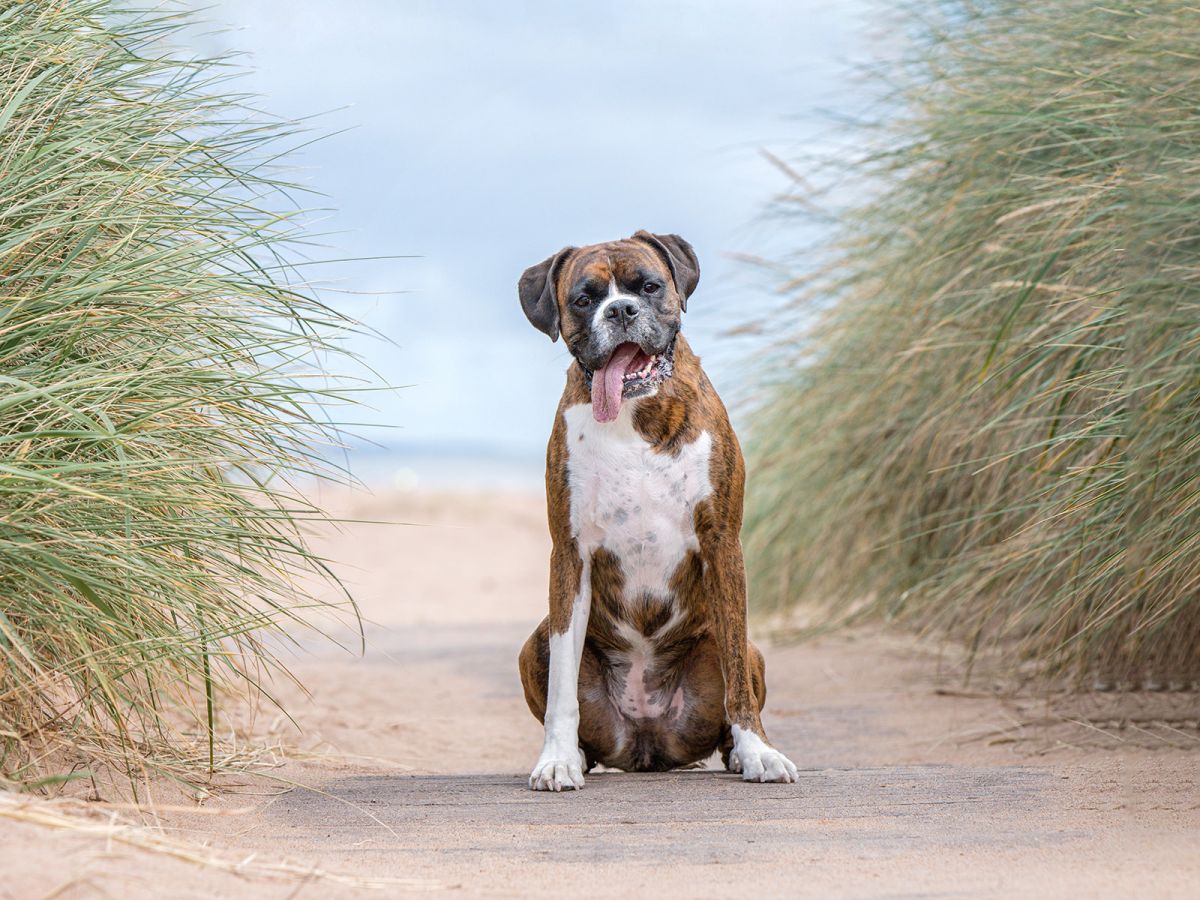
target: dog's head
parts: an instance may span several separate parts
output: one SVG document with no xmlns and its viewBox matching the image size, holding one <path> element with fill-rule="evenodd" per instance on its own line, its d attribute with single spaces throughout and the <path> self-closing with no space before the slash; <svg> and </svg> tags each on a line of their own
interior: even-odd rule
<svg viewBox="0 0 1200 900">
<path fill-rule="evenodd" d="M 556 341 L 560 333 L 590 382 L 595 417 L 603 423 L 617 418 L 621 400 L 652 395 L 672 372 L 674 343 L 686 305 L 699 280 L 699 265 L 691 244 L 674 234 L 658 235 L 640 230 L 630 238 L 578 248 L 568 247 L 523 272 L 519 284 L 520 302 L 531 323 Z"/>
</svg>

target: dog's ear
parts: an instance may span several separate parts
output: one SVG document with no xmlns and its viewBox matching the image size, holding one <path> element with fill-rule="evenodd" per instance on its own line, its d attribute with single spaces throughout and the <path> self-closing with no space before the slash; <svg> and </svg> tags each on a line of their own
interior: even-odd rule
<svg viewBox="0 0 1200 900">
<path fill-rule="evenodd" d="M 542 262 L 527 268 L 520 278 L 518 288 L 521 305 L 528 319 L 536 328 L 545 333 L 555 342 L 559 338 L 559 310 L 556 292 L 557 275 L 562 263 L 575 248 L 567 247 Z"/>
<path fill-rule="evenodd" d="M 700 273 L 698 259 L 693 248 L 686 240 L 675 234 L 653 234 L 644 230 L 640 230 L 633 235 L 633 239 L 642 241 L 652 246 L 663 258 L 669 268 L 676 286 L 681 295 L 681 307 L 686 312 L 687 300 L 697 287 Z"/>
</svg>

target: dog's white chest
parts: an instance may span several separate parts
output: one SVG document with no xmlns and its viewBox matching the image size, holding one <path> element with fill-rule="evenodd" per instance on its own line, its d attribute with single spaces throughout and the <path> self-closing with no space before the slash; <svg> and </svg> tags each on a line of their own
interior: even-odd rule
<svg viewBox="0 0 1200 900">
<path fill-rule="evenodd" d="M 709 468 L 713 437 L 706 431 L 674 456 L 656 452 L 633 428 L 634 402 L 625 402 L 616 421 L 606 424 L 596 423 L 590 405 L 580 404 L 564 411 L 567 430 L 568 472 L 572 532 L 585 559 L 601 546 L 614 554 L 621 563 L 627 598 L 647 594 L 666 597 L 671 576 L 689 551 L 699 549 L 693 521 L 696 506 L 712 493 Z"/>
</svg>

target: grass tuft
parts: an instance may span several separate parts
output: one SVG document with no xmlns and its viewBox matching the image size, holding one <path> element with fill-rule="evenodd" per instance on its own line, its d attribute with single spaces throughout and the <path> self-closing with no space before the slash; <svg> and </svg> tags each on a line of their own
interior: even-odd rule
<svg viewBox="0 0 1200 900">
<path fill-rule="evenodd" d="M 304 587 L 329 574 L 305 546 L 303 527 L 322 514 L 290 487 L 292 478 L 322 470 L 321 451 L 337 439 L 321 404 L 341 402 L 344 392 L 321 364 L 340 355 L 338 339 L 351 325 L 293 277 L 300 231 L 279 159 L 300 132 L 294 124 L 270 121 L 234 89 L 239 70 L 224 60 L 181 59 L 168 44 L 191 20 L 167 8 L 135 9 L 107 0 L 0 5 L 0 779 L 33 786 L 112 766 L 134 780 L 151 773 L 201 779 L 228 756 L 216 731 L 217 704 L 231 690 L 258 696 L 282 670 L 269 643 L 321 605 Z"/>
<path fill-rule="evenodd" d="M 901 59 L 886 67 L 886 122 L 857 132 L 860 154 L 836 169 L 840 188 L 856 184 L 858 200 L 837 211 L 837 237 L 815 251 L 820 261 L 794 284 L 799 325 L 771 359 L 764 399 L 753 420 L 746 540 L 753 596 L 761 610 L 806 605 L 825 624 L 870 617 L 895 621 L 997 650 L 1014 666 L 1030 660 L 1043 675 L 1163 687 L 1188 685 L 1200 678 L 1200 122 L 1200 14 L 1183 3 L 955 1 L 906 7 L 891 33 L 906 39 Z"/>
</svg>

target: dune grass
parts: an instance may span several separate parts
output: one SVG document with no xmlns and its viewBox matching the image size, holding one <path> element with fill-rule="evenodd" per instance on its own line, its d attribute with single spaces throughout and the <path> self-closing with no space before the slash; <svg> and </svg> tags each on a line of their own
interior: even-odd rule
<svg viewBox="0 0 1200 900">
<path fill-rule="evenodd" d="M 282 671 L 269 642 L 320 605 L 307 589 L 329 575 L 304 543 L 303 524 L 322 515 L 290 488 L 292 477 L 324 468 L 320 452 L 337 438 L 320 401 L 341 402 L 346 394 L 321 365 L 340 358 L 337 338 L 349 325 L 295 277 L 300 234 L 279 159 L 300 135 L 295 125 L 268 120 L 235 91 L 238 69 L 224 60 L 187 60 L 167 46 L 189 20 L 170 8 L 135 9 L 107 0 L 0 5 L 0 780 L 28 785 L 95 770 L 202 778 L 230 752 L 215 736 L 216 704 L 229 690 L 258 695 Z"/>
<path fill-rule="evenodd" d="M 837 239 L 815 249 L 815 263 L 793 285 L 801 326 L 774 352 L 751 432 L 751 475 L 746 537 L 754 600 L 763 611 L 802 605 L 825 624 L 870 618 L 895 621 L 998 651 L 1008 663 L 1077 682 L 1181 687 L 1200 678 L 1200 109 L 1200 11 L 1183 3 L 951 1 L 902 11 L 892 32 L 909 40 L 901 60 L 875 75 L 894 114 L 857 134 L 862 153 L 835 171 L 862 198 L 837 211 Z"/>
</svg>

